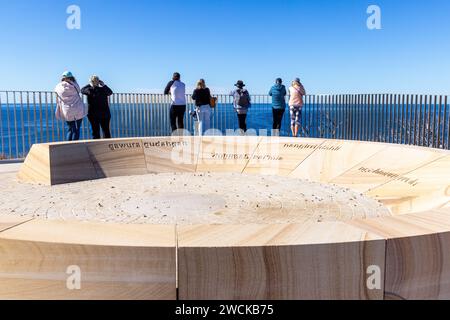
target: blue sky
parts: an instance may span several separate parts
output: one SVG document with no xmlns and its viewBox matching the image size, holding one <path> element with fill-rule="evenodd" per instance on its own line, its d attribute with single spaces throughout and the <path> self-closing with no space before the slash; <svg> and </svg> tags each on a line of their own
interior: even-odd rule
<svg viewBox="0 0 450 320">
<path fill-rule="evenodd" d="M 118 92 L 160 92 L 175 71 L 181 72 L 184 81 L 191 88 L 199 78 L 204 78 L 214 91 L 229 91 L 237 79 L 244 79 L 251 93 L 266 93 L 276 77 L 280 76 L 287 82 L 297 76 L 301 78 L 309 93 L 417 93 L 450 94 L 450 0 L 338 0 L 250 0 L 246 1 L 224 0 L 119 1 L 113 0 L 48 0 L 10 1 L 0 0 L 0 90 L 52 90 L 65 69 L 73 71 L 81 84 L 85 84 L 90 74 L 97 74 Z M 367 7 L 373 3 L 381 7 L 382 30 L 370 30 L 366 27 Z M 67 7 L 74 4 L 81 8 L 81 30 L 66 29 Z"/>
</svg>

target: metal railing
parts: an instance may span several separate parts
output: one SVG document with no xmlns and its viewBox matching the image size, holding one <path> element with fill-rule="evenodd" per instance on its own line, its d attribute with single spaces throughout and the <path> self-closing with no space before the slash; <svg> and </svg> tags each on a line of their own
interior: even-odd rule
<svg viewBox="0 0 450 320">
<path fill-rule="evenodd" d="M 356 140 L 407 144 L 446 149 L 450 149 L 450 110 L 447 96 L 392 94 L 347 94 L 343 95 L 306 95 L 302 115 L 302 136 L 307 137 Z M 65 137 L 65 123 L 55 119 L 56 96 L 53 92 L 23 91 L 0 91 L 0 159 L 12 159 L 25 157 L 32 145 L 36 143 L 63 141 Z M 110 99 L 112 117 L 111 130 L 113 137 L 166 136 L 171 134 L 169 116 L 170 98 L 161 94 L 116 93 Z M 271 96 L 263 95 L 252 95 L 252 106 L 248 115 L 248 128 L 256 130 L 256 133 L 271 132 L 272 124 Z M 237 120 L 232 105 L 232 97 L 227 95 L 218 95 L 218 104 L 212 116 L 212 127 L 224 133 L 228 129 L 237 130 Z M 188 112 L 194 108 L 192 100 L 189 95 L 185 123 L 186 130 L 194 131 L 194 121 Z M 281 136 L 290 136 L 290 116 L 287 108 L 282 125 Z M 90 139 L 89 122 L 85 119 L 82 124 L 81 139 Z"/>
</svg>

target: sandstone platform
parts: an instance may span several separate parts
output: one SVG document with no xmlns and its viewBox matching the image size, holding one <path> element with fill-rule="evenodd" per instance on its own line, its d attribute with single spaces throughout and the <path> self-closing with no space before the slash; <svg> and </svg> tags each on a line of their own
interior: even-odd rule
<svg viewBox="0 0 450 320">
<path fill-rule="evenodd" d="M 311 219 L 277 220 L 277 211 L 270 209 L 269 220 L 197 221 L 192 224 L 173 220 L 166 224 L 159 221 L 102 223 L 98 221 L 47 220 L 28 212 L 4 212 L 0 219 L 0 298 L 63 299 L 300 299 L 450 299 L 450 151 L 395 145 L 351 141 L 254 137 L 167 137 L 88 141 L 35 145 L 20 169 L 15 165 L 0 165 L 0 175 L 13 181 L 4 185 L 11 189 L 15 182 L 26 190 L 48 190 L 49 194 L 58 188 L 84 193 L 83 183 L 95 186 L 96 180 L 114 182 L 116 188 L 127 187 L 116 179 L 129 176 L 136 181 L 156 175 L 169 180 L 175 173 L 193 183 L 201 175 L 221 176 L 225 180 L 247 182 L 251 186 L 275 175 L 294 190 L 296 181 L 299 185 L 322 186 L 322 191 L 332 187 L 358 200 L 355 213 L 319 220 L 320 210 Z M 81 266 L 84 287 L 80 290 L 69 291 L 66 287 L 66 268 L 71 265 Z M 298 207 L 295 196 L 286 200 Z M 378 274 L 380 281 L 367 284 Z M 27 198 L 28 194 L 17 194 L 17 199 Z M 315 207 L 306 207 L 304 215 Z M 318 200 L 325 195 L 313 194 Z M 339 212 L 349 212 L 351 206 Z M 125 211 L 133 211 L 131 205 Z"/>
</svg>

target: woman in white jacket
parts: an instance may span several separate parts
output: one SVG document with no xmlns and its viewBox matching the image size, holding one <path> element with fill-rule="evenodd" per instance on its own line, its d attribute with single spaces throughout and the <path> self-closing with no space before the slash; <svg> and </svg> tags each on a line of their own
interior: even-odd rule
<svg viewBox="0 0 450 320">
<path fill-rule="evenodd" d="M 77 141 L 80 137 L 80 131 L 83 118 L 87 116 L 87 110 L 83 101 L 80 95 L 80 88 L 75 78 L 72 73 L 67 71 L 63 73 L 61 82 L 56 86 L 55 90 L 57 97 L 56 119 L 66 121 L 68 127 L 67 136 L 67 141 Z"/>
</svg>

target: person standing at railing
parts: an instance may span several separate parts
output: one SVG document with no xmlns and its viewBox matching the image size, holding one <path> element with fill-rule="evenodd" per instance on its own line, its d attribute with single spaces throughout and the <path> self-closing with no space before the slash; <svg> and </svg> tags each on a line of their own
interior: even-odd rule
<svg viewBox="0 0 450 320">
<path fill-rule="evenodd" d="M 291 127 L 293 137 L 298 137 L 299 128 L 301 127 L 301 118 L 302 108 L 304 103 L 303 98 L 306 94 L 305 88 L 298 77 L 292 83 L 291 87 L 289 88 L 290 98 L 289 103 L 291 119 Z"/>
<path fill-rule="evenodd" d="M 61 82 L 57 85 L 55 89 L 57 104 L 55 115 L 56 119 L 66 121 L 68 127 L 67 136 L 67 141 L 77 141 L 80 137 L 80 131 L 83 118 L 87 116 L 87 111 L 83 101 L 80 95 L 80 88 L 75 78 L 71 72 L 67 71 L 63 73 Z"/>
<path fill-rule="evenodd" d="M 244 81 L 240 80 L 234 85 L 238 88 L 234 90 L 229 94 L 234 97 L 234 108 L 236 112 L 238 117 L 239 127 L 242 133 L 247 133 L 247 126 L 246 122 L 248 110 L 251 106 L 251 100 L 249 92 L 244 88 L 245 86 Z"/>
<path fill-rule="evenodd" d="M 285 112 L 286 106 L 286 100 L 285 98 L 287 94 L 286 87 L 282 83 L 282 79 L 278 77 L 274 86 L 270 89 L 269 94 L 272 98 L 273 123 L 273 135 L 279 136 L 280 131 L 283 117 Z"/>
<path fill-rule="evenodd" d="M 209 88 L 207 88 L 204 79 L 200 79 L 197 83 L 196 88 L 193 93 L 192 98 L 195 102 L 196 107 L 196 111 L 198 122 L 198 131 L 200 136 L 203 136 L 207 130 L 209 130 L 211 126 L 211 114 L 212 112 L 210 102 L 211 104 L 211 94 Z"/>
<path fill-rule="evenodd" d="M 87 96 L 88 104 L 88 118 L 92 128 L 92 135 L 93 139 L 101 139 L 100 130 L 100 126 L 102 130 L 104 139 L 111 138 L 110 128 L 111 114 L 109 106 L 109 97 L 114 93 L 104 82 L 99 79 L 99 77 L 94 75 L 90 79 L 90 84 L 81 89 L 81 93 Z"/>
<path fill-rule="evenodd" d="M 174 73 L 172 80 L 167 85 L 164 91 L 165 96 L 170 94 L 172 103 L 170 110 L 170 119 L 172 131 L 173 133 L 179 130 L 184 129 L 184 120 L 186 109 L 186 101 L 185 84 L 181 80 L 181 75 L 178 73 Z"/>
</svg>

